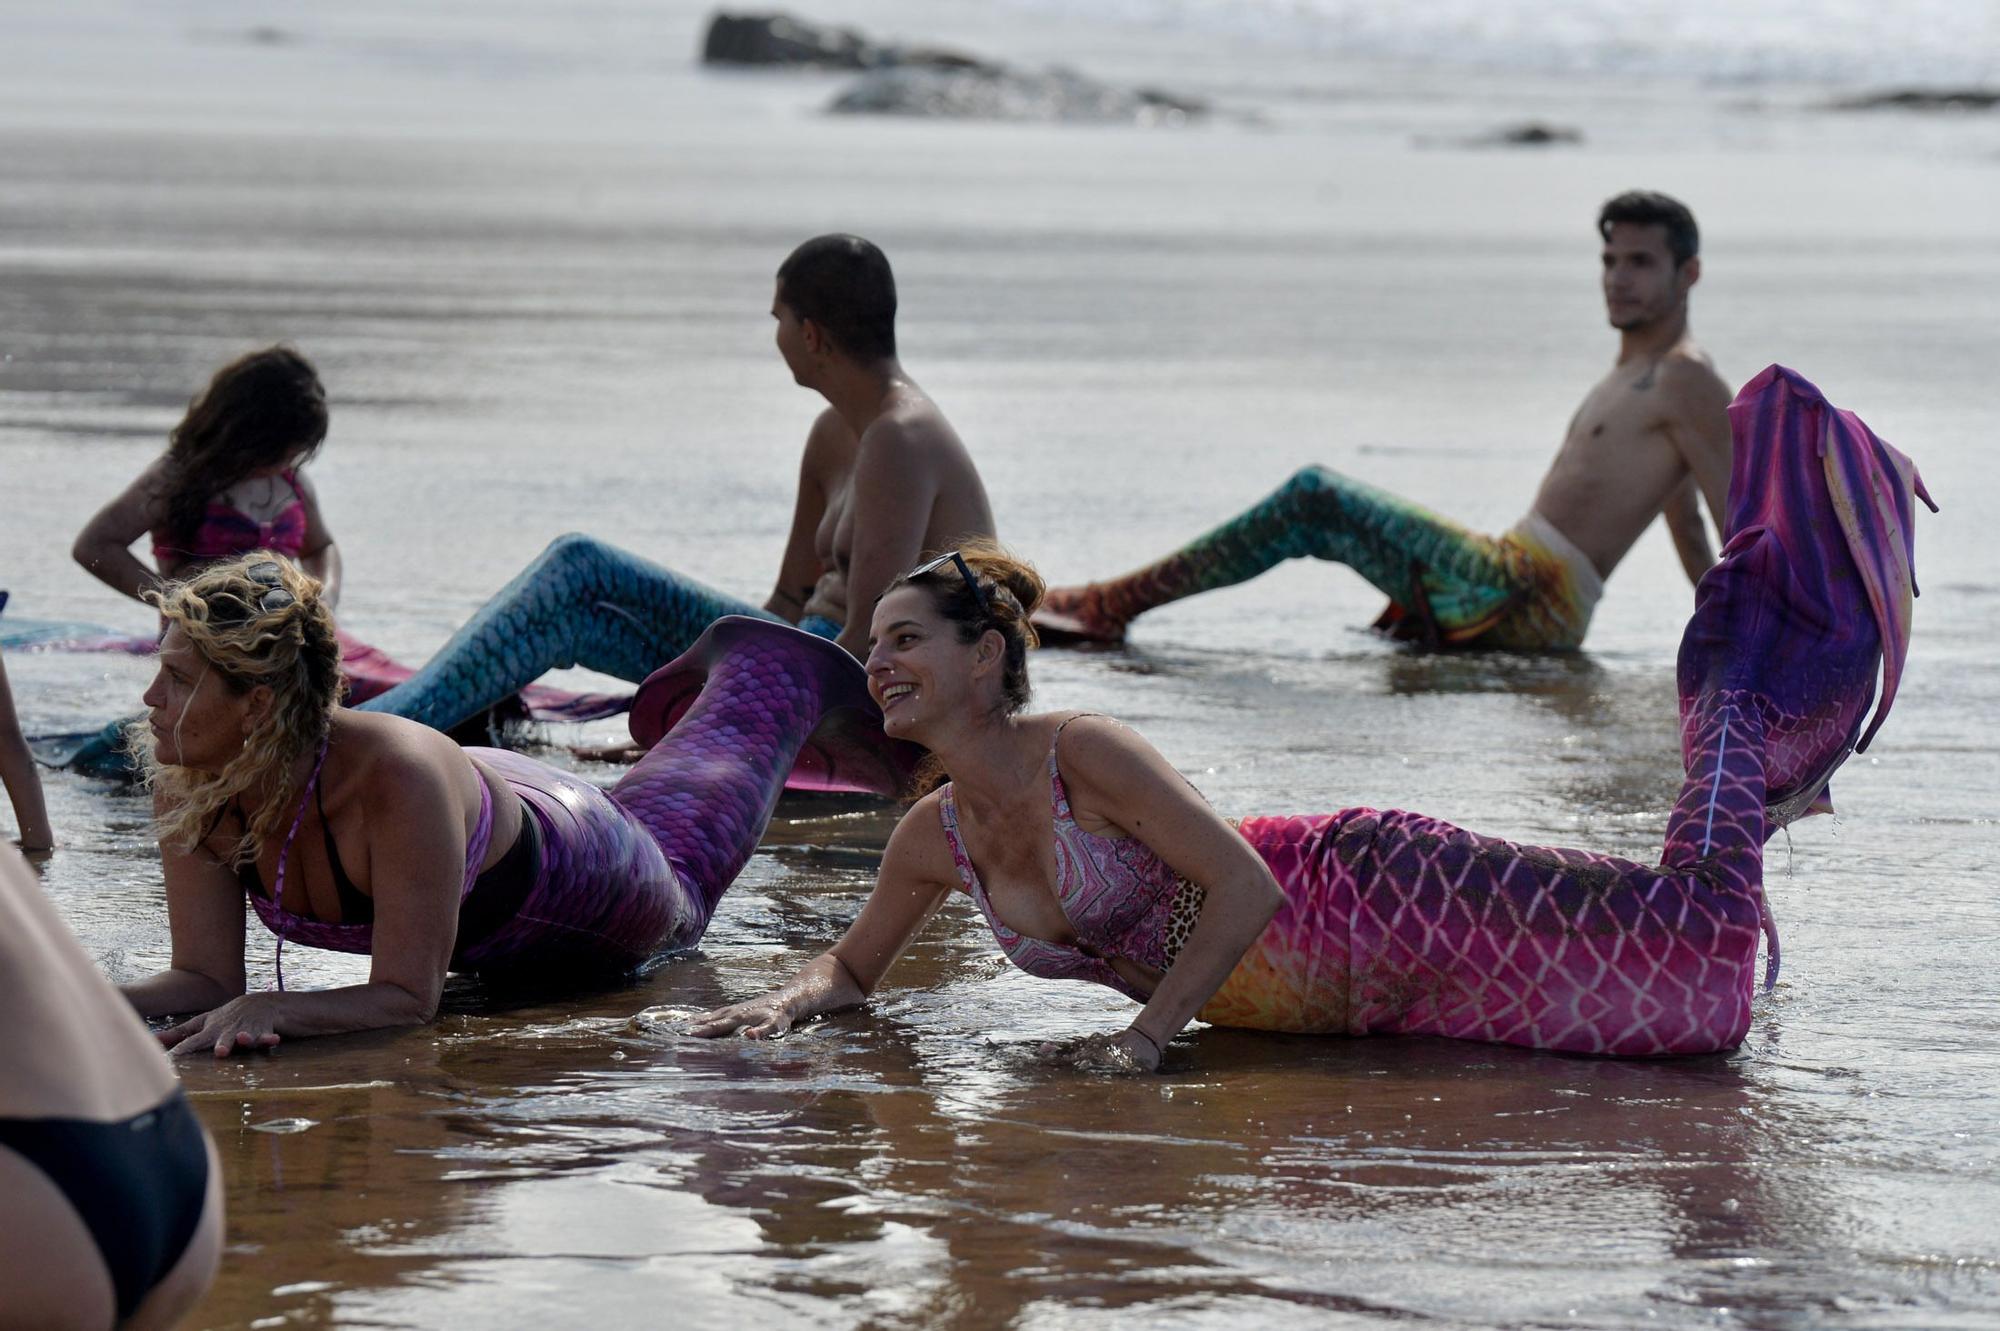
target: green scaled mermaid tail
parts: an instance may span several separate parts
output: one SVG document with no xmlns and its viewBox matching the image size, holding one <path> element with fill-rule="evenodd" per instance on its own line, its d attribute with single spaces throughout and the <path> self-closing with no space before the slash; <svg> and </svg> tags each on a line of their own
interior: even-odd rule
<svg viewBox="0 0 2000 1331">
<path fill-rule="evenodd" d="M 1379 626 L 1444 647 L 1497 637 L 1490 645 L 1555 648 L 1576 647 L 1582 632 L 1527 624 L 1508 626 L 1536 597 L 1547 577 L 1530 552 L 1515 542 L 1479 535 L 1414 503 L 1319 466 L 1303 468 L 1263 501 L 1161 560 L 1118 578 L 1050 591 L 1034 621 L 1046 640 L 1122 641 L 1128 622 L 1146 611 L 1182 598 L 1246 581 L 1289 559 L 1308 556 L 1347 564 L 1393 601 Z"/>
</svg>

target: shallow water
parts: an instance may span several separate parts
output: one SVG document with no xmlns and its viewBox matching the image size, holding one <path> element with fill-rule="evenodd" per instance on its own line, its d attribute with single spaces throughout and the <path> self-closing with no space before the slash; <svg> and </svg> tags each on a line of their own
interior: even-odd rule
<svg viewBox="0 0 2000 1331">
<path fill-rule="evenodd" d="M 229 353 L 283 336 L 315 357 L 334 395 L 335 432 L 312 472 L 347 557 L 349 627 L 414 660 L 558 531 L 586 528 L 753 598 L 769 585 L 811 399 L 785 382 L 765 317 L 772 268 L 798 238 L 837 226 L 875 235 L 898 264 L 906 359 L 980 457 L 1005 536 L 1056 577 L 1108 572 L 1163 550 L 1318 460 L 1495 528 L 1518 517 L 1576 399 L 1608 362 L 1588 219 L 1602 197 L 1643 180 L 1689 198 L 1708 235 L 1694 321 L 1731 379 L 1782 358 L 1919 460 L 1946 512 L 1919 519 L 1917 636 L 1904 694 L 1877 744 L 1834 782 L 1842 820 L 1813 819 L 1773 843 L 1768 881 L 1787 961 L 1741 1052 L 1722 1058 L 1626 1065 L 1443 1042 L 1302 1040 L 1205 1030 L 1181 1040 L 1160 1079 L 1109 1082 L 1037 1068 L 1033 1043 L 1126 1020 L 1123 999 L 1011 973 L 967 907 L 948 908 L 872 1006 L 766 1045 L 685 1040 L 675 1015 L 768 987 L 852 917 L 893 814 L 857 804 L 788 803 L 700 949 L 606 994 L 533 998 L 456 983 L 434 1029 L 300 1044 L 265 1060 L 183 1068 L 230 1173 L 231 1250 L 199 1326 L 730 1323 L 920 1326 L 1267 1325 L 1953 1327 L 2000 1319 L 2000 1005 L 1991 979 L 2000 547 L 1982 510 L 1995 485 L 1988 383 L 2000 297 L 2000 144 L 1991 123 L 1828 119 L 1798 90 L 1566 83 L 1382 67 L 1185 32 L 1058 20 L 1042 8 L 843 11 L 869 29 L 1191 87 L 1249 114 L 1179 135 L 841 120 L 816 115 L 837 79 L 703 75 L 688 66 L 699 14 L 684 8 L 342 10 L 253 43 L 264 8 L 12 5 L 38 49 L 0 43 L 0 562 L 15 614 L 144 628 L 145 618 L 70 566 L 66 546 L 90 511 L 155 453 L 186 395 Z M 1340 570 L 1299 566 L 1147 618 L 1127 652 L 1040 654 L 1041 703 L 1112 711 L 1145 731 L 1224 812 L 1410 806 L 1495 834 L 1653 856 L 1677 785 L 1672 653 L 1692 598 L 1658 532 L 1620 568 L 1580 658 L 1411 657 L 1358 632 L 1377 598 Z M 165 962 L 157 870 L 136 798 L 62 775 L 48 785 L 64 843 L 44 881 L 88 946 L 121 978 Z M 76 730 L 133 705 L 146 666 L 114 657 L 9 655 L 8 670 L 30 731 Z M 1420 145 L 1533 114 L 1586 123 L 1585 150 L 1525 156 Z M 292 949 L 293 983 L 339 983 L 357 963 Z"/>
</svg>

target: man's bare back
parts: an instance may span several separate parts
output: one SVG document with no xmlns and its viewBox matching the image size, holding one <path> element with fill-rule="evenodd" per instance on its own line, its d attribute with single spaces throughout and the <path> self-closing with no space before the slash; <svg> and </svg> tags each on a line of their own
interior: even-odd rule
<svg viewBox="0 0 2000 1331">
<path fill-rule="evenodd" d="M 819 393 L 829 403 L 812 426 L 802 463 L 793 520 L 776 586 L 764 608 L 794 622 L 817 616 L 843 625 L 836 642 L 858 658 L 865 656 L 873 603 L 895 578 L 915 565 L 924 552 L 995 534 L 990 504 L 971 457 L 936 405 L 903 370 L 896 355 L 893 327 L 896 298 L 888 263 L 877 247 L 859 237 L 829 234 L 803 243 L 780 267 L 772 302 L 776 346 L 796 383 Z"/>
<path fill-rule="evenodd" d="M 826 507 L 815 530 L 814 546 L 822 571 L 803 613 L 835 619 L 854 631 L 857 646 L 865 646 L 867 613 L 873 606 L 852 607 L 849 594 L 854 587 L 878 589 L 917 562 L 922 553 L 952 547 L 969 536 L 992 536 L 995 524 L 984 486 L 966 448 L 935 404 L 913 384 L 904 383 L 856 439 L 830 408 L 815 426 L 814 435 L 842 433 L 850 462 L 843 475 L 830 473 Z"/>
</svg>

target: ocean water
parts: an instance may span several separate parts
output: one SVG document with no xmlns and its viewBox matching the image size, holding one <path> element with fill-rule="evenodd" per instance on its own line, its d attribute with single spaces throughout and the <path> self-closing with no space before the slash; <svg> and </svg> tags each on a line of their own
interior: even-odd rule
<svg viewBox="0 0 2000 1331">
<path fill-rule="evenodd" d="M 1725 1058 L 1623 1065 L 1458 1044 L 1191 1034 L 1157 1080 L 1106 1083 L 1033 1067 L 1033 1042 L 1126 1020 L 1122 999 L 1009 972 L 967 908 L 947 909 L 872 1006 L 767 1046 L 685 1040 L 674 1014 L 758 992 L 834 936 L 865 895 L 893 810 L 789 802 L 699 950 L 612 992 L 537 1002 L 456 986 L 436 1028 L 297 1045 L 268 1060 L 183 1069 L 230 1171 L 230 1256 L 196 1326 L 427 1326 L 551 1322 L 915 1326 L 1262 1325 L 1974 1327 L 2000 1320 L 2000 1005 L 1992 978 L 2000 585 L 1989 381 L 2000 317 L 2000 118 L 1828 112 L 1830 98 L 1887 84 L 1991 79 L 1993 5 L 1759 7 L 1118 3 L 799 6 L 815 18 L 1209 97 L 1215 118 L 1176 132 L 827 117 L 839 76 L 696 68 L 704 10 L 680 4 L 203 5 L 11 0 L 0 6 L 0 569 L 13 614 L 145 629 L 146 615 L 80 574 L 66 553 L 82 521 L 157 451 L 188 395 L 234 351 L 284 337 L 316 359 L 333 394 L 334 430 L 313 474 L 348 562 L 347 625 L 414 661 L 555 534 L 587 529 L 752 598 L 770 585 L 812 398 L 790 384 L 768 342 L 771 272 L 799 238 L 838 227 L 877 238 L 898 267 L 905 359 L 976 452 L 1005 537 L 1059 580 L 1112 572 L 1164 551 L 1319 461 L 1496 529 L 1518 517 L 1581 394 L 1610 364 L 1590 221 L 1604 196 L 1643 183 L 1687 198 L 1705 228 L 1694 327 L 1733 381 L 1784 361 L 1917 459 L 1944 513 L 1919 517 L 1917 631 L 1904 693 L 1877 743 L 1834 782 L 1840 810 L 1772 843 L 1768 879 L 1787 962 L 1742 1051 Z M 1672 665 L 1692 593 L 1658 531 L 1615 574 L 1585 654 L 1566 660 L 1413 657 L 1359 632 L 1379 598 L 1342 569 L 1303 565 L 1146 617 L 1121 653 L 1041 652 L 1033 665 L 1042 704 L 1112 711 L 1146 732 L 1225 813 L 1409 806 L 1500 835 L 1653 857 L 1677 783 Z M 47 782 L 64 843 L 43 882 L 107 971 L 124 978 L 165 963 L 164 915 L 141 800 L 61 774 Z M 73 731 L 133 706 L 145 664 L 106 656 L 9 654 L 8 671 L 30 732 Z M 1532 118 L 1581 128 L 1580 147 L 1519 153 L 1463 141 Z M 355 962 L 293 951 L 293 982 L 341 983 Z"/>
</svg>

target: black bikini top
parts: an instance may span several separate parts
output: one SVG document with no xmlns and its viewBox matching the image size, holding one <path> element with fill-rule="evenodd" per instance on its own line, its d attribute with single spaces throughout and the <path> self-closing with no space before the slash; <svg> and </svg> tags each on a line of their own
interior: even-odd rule
<svg viewBox="0 0 2000 1331">
<path fill-rule="evenodd" d="M 318 774 L 316 769 L 312 782 L 314 800 L 321 820 L 324 846 L 336 892 L 341 917 L 338 923 L 349 924 L 373 923 L 373 898 L 357 889 L 346 873 L 324 812 L 323 794 L 317 784 Z M 245 891 L 272 901 L 254 861 L 240 866 L 237 871 L 238 879 Z M 281 854 L 281 870 L 284 856 L 290 853 L 291 841 L 289 837 Z M 237 815 L 242 820 L 241 809 L 236 809 Z"/>
</svg>

